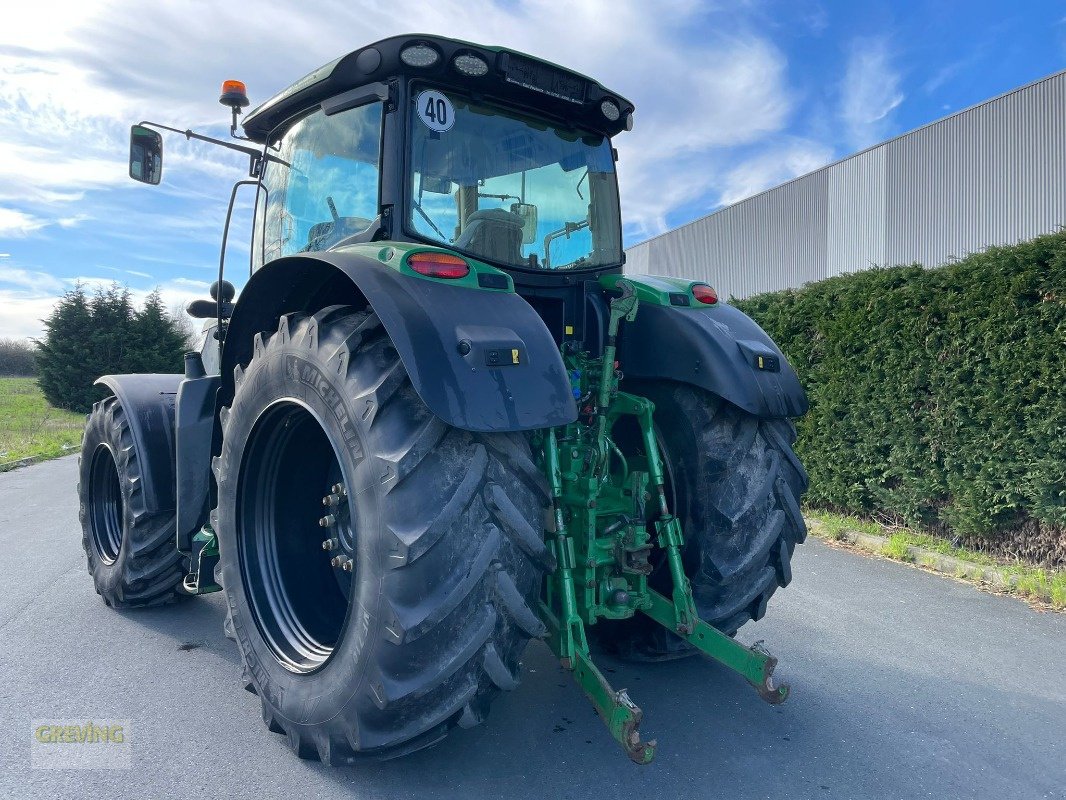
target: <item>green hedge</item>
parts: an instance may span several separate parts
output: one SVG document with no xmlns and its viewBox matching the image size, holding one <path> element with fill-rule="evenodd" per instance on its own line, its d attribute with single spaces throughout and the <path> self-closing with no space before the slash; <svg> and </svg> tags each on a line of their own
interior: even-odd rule
<svg viewBox="0 0 1066 800">
<path fill-rule="evenodd" d="M 1060 538 L 1066 524 L 1066 231 L 1012 246 L 997 247 L 934 270 L 915 265 L 872 269 L 733 303 L 765 327 L 795 366 L 811 400 L 811 411 L 799 424 L 799 452 L 812 477 L 808 501 L 814 505 L 867 515 L 877 515 L 969 536 L 1002 537 L 1023 528 L 1054 529 Z"/>
</svg>

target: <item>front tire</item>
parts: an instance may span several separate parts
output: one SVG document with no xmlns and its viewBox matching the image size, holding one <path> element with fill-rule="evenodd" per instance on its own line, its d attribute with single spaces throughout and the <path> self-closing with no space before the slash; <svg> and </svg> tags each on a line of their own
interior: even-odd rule
<svg viewBox="0 0 1066 800">
<path fill-rule="evenodd" d="M 183 573 L 181 555 L 176 549 L 175 530 L 175 513 L 173 509 L 150 513 L 146 509 L 141 478 L 144 455 L 137 452 L 127 416 L 118 399 L 112 396 L 95 404 L 87 419 L 79 463 L 79 511 L 88 571 L 92 575 L 96 590 L 108 605 L 117 608 L 160 605 L 175 600 L 179 595 Z"/>
<path fill-rule="evenodd" d="M 686 542 L 681 556 L 701 619 L 732 637 L 745 622 L 762 618 L 773 593 L 791 581 L 791 559 L 795 546 L 806 538 L 806 529 L 799 502 L 808 485 L 807 474 L 792 449 L 796 437 L 794 425 L 787 419 L 765 419 L 754 416 L 716 396 L 688 385 L 664 383 L 635 385 L 627 389 L 655 402 L 655 423 L 666 470 L 671 510 L 679 517 Z M 605 649 L 630 660 L 665 660 L 693 654 L 697 650 L 666 629 L 642 617 L 596 626 L 597 639 Z M 662 553 L 649 582 L 669 597 L 673 585 Z"/>
<path fill-rule="evenodd" d="M 361 757 L 390 758 L 433 744 L 454 727 L 480 723 L 497 692 L 517 686 L 519 658 L 529 640 L 545 632 L 534 609 L 549 556 L 538 525 L 548 493 L 520 434 L 474 434 L 452 428 L 430 413 L 415 392 L 392 343 L 374 314 L 336 305 L 308 317 L 297 313 L 281 318 L 277 333 L 256 336 L 253 360 L 236 371 L 233 404 L 222 413 L 223 447 L 214 467 L 220 494 L 216 519 L 229 620 L 243 660 L 248 688 L 259 695 L 267 727 L 285 735 L 296 754 L 334 764 L 350 763 Z"/>
</svg>

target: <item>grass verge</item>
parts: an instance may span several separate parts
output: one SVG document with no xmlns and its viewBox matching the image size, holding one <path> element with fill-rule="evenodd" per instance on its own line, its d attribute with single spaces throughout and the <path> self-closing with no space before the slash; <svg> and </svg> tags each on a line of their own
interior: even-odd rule
<svg viewBox="0 0 1066 800">
<path fill-rule="evenodd" d="M 1030 601 L 1045 604 L 1056 610 L 1066 610 L 1066 570 L 1047 569 L 1023 563 L 999 561 L 985 554 L 953 546 L 949 541 L 907 529 L 885 528 L 871 521 L 835 513 L 806 509 L 805 514 L 812 534 L 832 542 L 845 543 L 882 556 L 953 576 L 995 591 L 1015 595 Z"/>
<path fill-rule="evenodd" d="M 0 382 L 0 472 L 18 466 L 28 459 L 39 460 L 61 456 L 74 452 L 80 444 L 85 420 L 84 415 L 53 408 L 47 403 L 34 378 L 1 377 Z"/>
</svg>

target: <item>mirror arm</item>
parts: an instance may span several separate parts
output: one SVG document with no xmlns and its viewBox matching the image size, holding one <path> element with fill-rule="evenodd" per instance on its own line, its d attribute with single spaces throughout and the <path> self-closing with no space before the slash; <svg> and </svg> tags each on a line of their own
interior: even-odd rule
<svg viewBox="0 0 1066 800">
<path fill-rule="evenodd" d="M 188 139 L 194 139 L 218 145 L 241 152 L 253 157 L 258 158 L 262 156 L 262 152 L 257 149 L 217 139 L 200 134 L 190 130 L 183 130 L 158 123 L 147 121 L 143 121 L 138 124 L 145 127 L 153 127 L 172 132 L 178 133 L 183 135 Z"/>
<path fill-rule="evenodd" d="M 210 137 L 200 134 L 188 129 L 184 130 L 161 124 L 148 121 L 143 121 L 138 124 L 144 127 L 152 127 L 184 135 L 188 139 L 193 139 L 221 146 L 236 151 L 244 153 L 250 157 L 251 161 L 250 175 L 259 175 L 259 166 L 264 156 L 261 150 Z M 268 154 L 266 159 L 287 165 L 284 161 Z"/>
</svg>

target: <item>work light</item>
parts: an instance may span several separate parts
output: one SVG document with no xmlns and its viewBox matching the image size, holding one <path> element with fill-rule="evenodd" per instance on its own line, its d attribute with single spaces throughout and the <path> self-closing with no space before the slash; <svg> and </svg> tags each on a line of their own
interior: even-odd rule
<svg viewBox="0 0 1066 800">
<path fill-rule="evenodd" d="M 424 44 L 414 44 L 403 49 L 400 54 L 401 59 L 407 66 L 423 68 L 431 66 L 439 60 L 440 56 L 438 52 L 433 48 Z"/>
<path fill-rule="evenodd" d="M 472 77 L 477 77 L 484 76 L 488 71 L 488 66 L 487 62 L 478 56 L 471 54 L 459 54 L 453 61 L 453 65 L 458 72 L 464 75 Z"/>
</svg>

